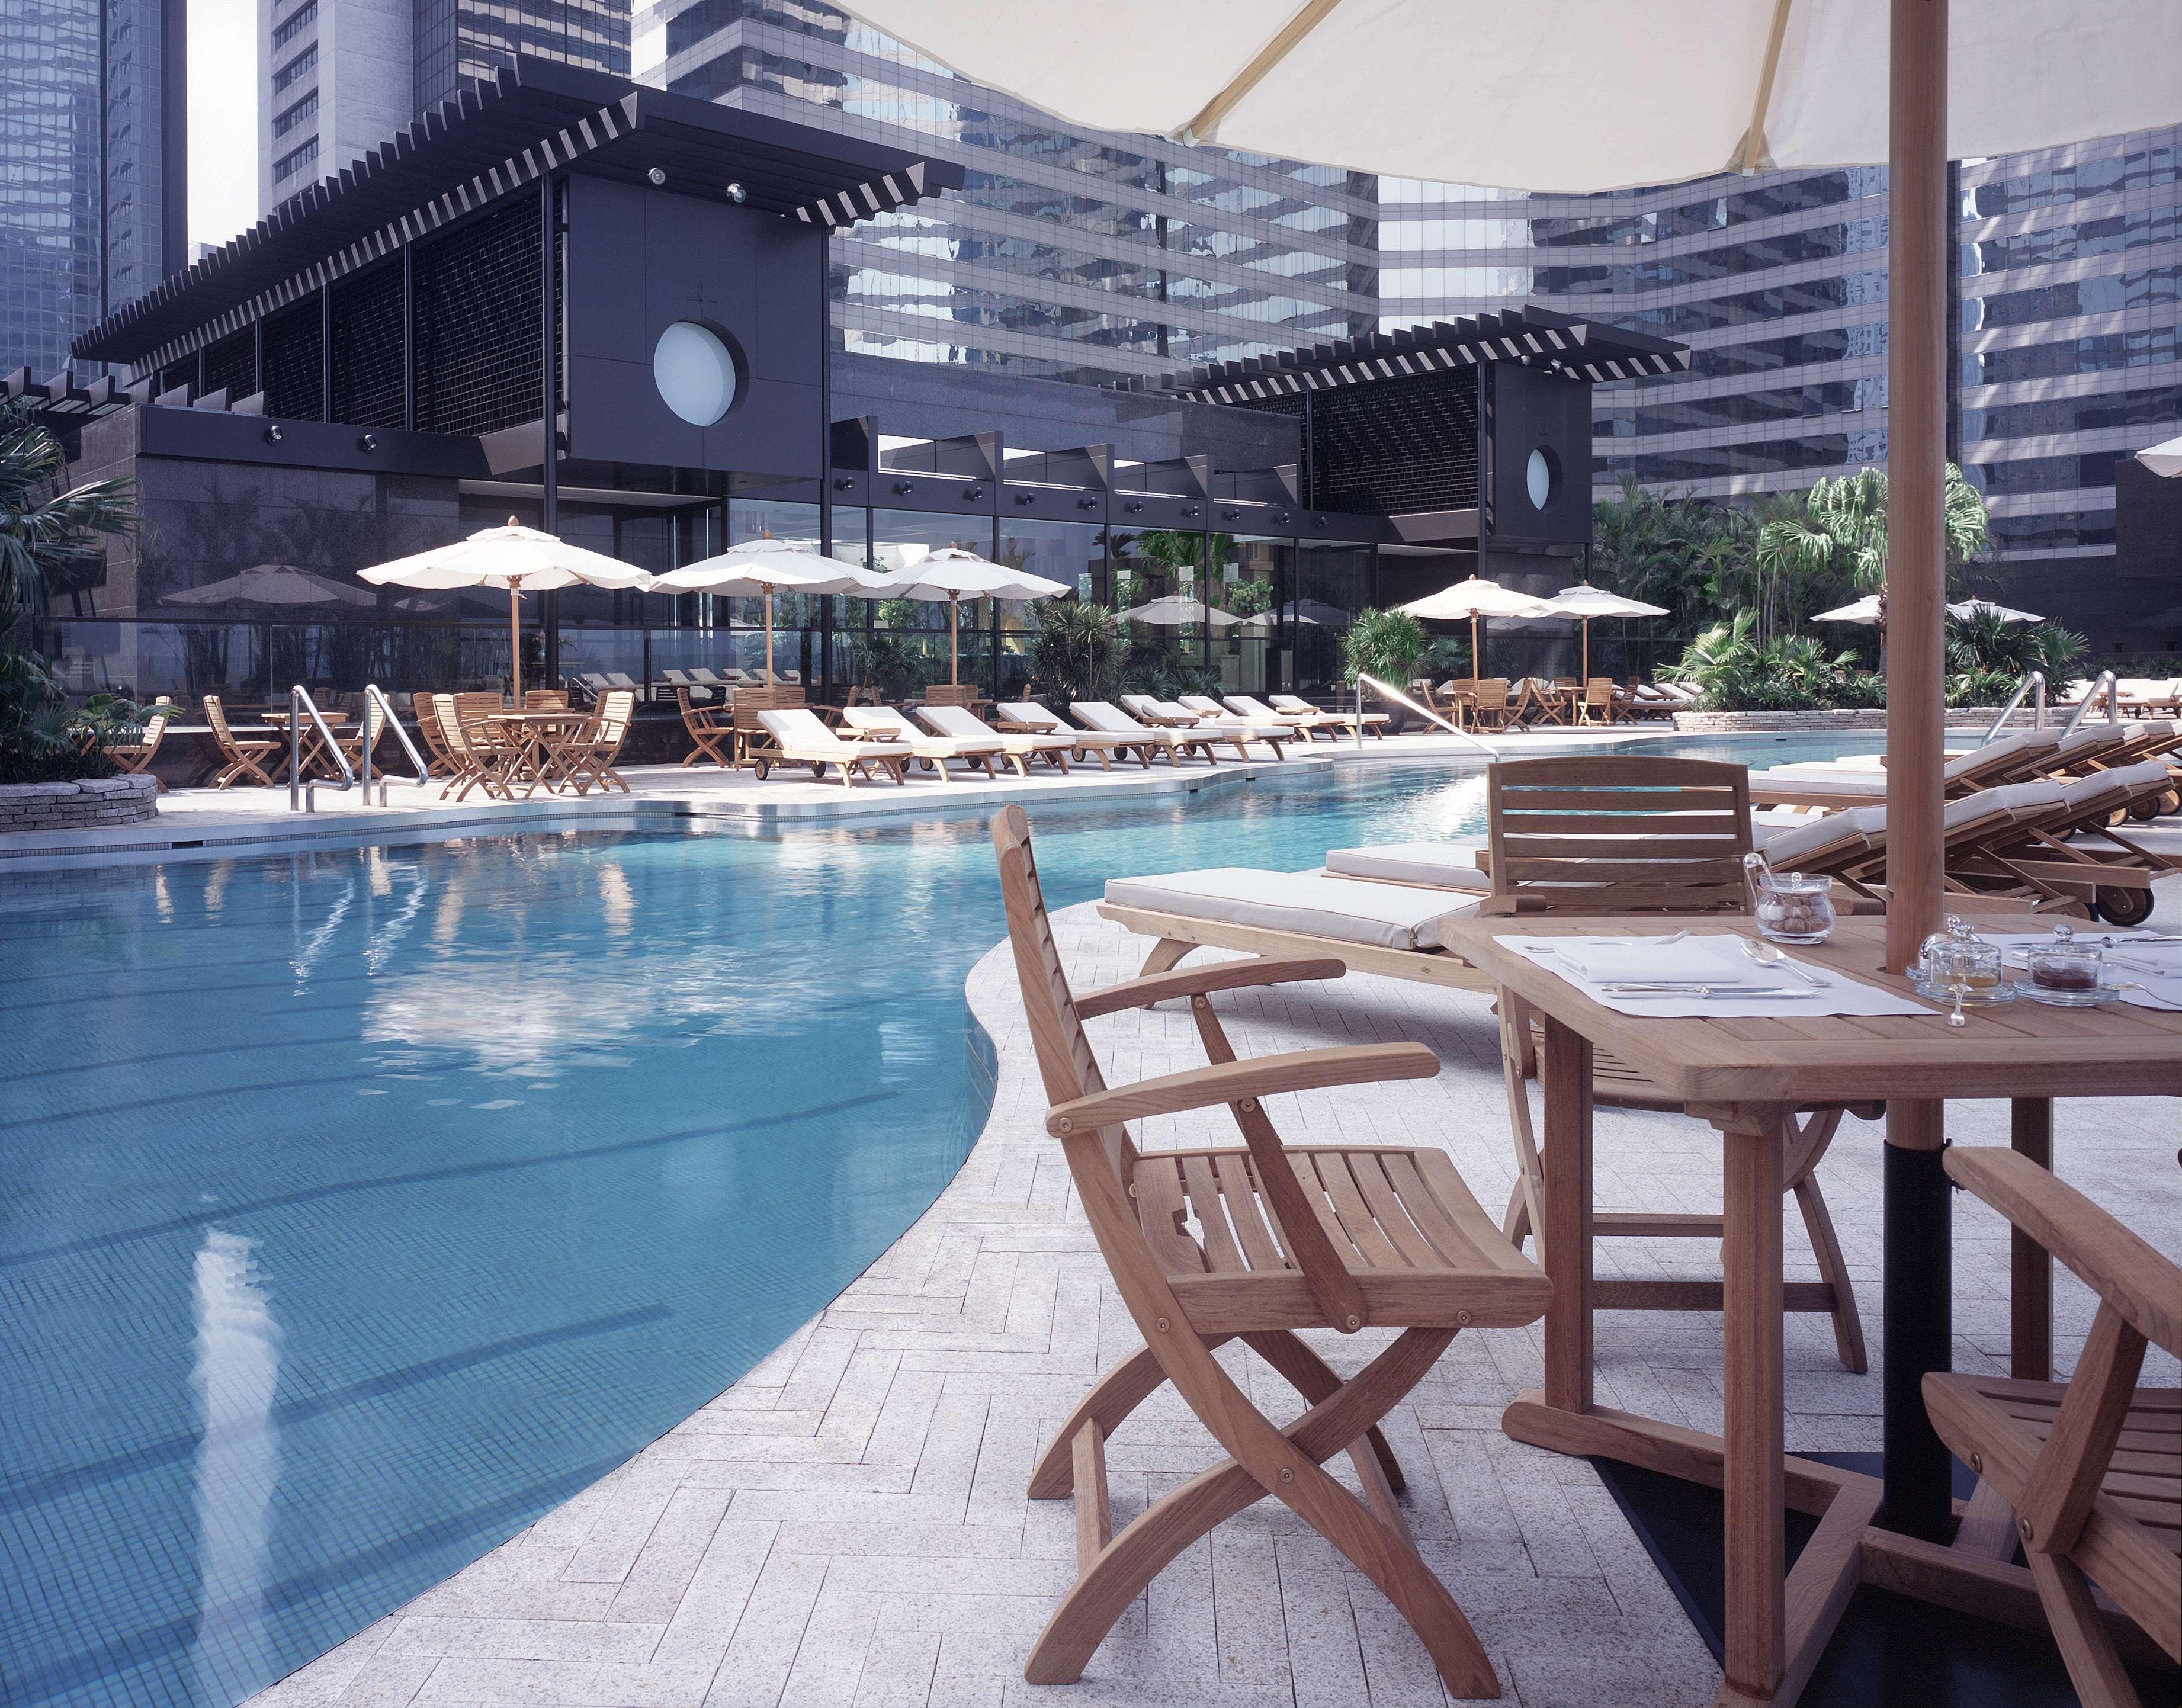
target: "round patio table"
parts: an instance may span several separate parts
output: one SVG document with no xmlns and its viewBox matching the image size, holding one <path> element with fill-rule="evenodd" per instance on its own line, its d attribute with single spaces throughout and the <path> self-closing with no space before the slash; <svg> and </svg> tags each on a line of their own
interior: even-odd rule
<svg viewBox="0 0 2182 1708">
<path fill-rule="evenodd" d="M 566 751 L 572 734 L 579 732 L 593 721 L 592 713 L 557 707 L 490 714 L 481 721 L 499 728 L 518 754 L 514 774 L 507 782 L 528 781 L 530 786 L 523 793 L 527 799 L 540 785 L 555 793 L 571 782 Z"/>
<path fill-rule="evenodd" d="M 322 776 L 330 781 L 341 776 L 341 766 L 315 721 L 306 713 L 292 747 L 297 781 Z M 319 715 L 338 741 L 357 720 L 349 714 L 324 710 Z M 266 722 L 285 743 L 289 739 L 293 713 L 282 710 L 266 712 Z"/>
</svg>

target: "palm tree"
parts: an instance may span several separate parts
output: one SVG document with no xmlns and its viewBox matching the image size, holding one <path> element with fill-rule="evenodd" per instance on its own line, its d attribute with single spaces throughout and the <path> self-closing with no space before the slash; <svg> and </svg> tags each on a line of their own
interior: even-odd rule
<svg viewBox="0 0 2182 1708">
<path fill-rule="evenodd" d="M 95 481 L 63 490 L 67 463 L 62 445 L 36 418 L 26 399 L 0 404 L 0 633 L 25 609 L 42 615 L 53 595 L 95 585 L 104 560 L 104 539 L 132 536 L 140 525 L 133 482 L 125 478 Z"/>
<path fill-rule="evenodd" d="M 1761 528 L 1757 546 L 1758 556 L 1778 572 L 1810 575 L 1844 572 L 1858 589 L 1878 593 L 1884 623 L 1887 560 L 1887 476 L 1882 469 L 1864 468 L 1849 474 L 1817 481 L 1804 498 L 1801 513 L 1779 516 Z M 1963 567 L 1985 548 L 1990 526 L 1983 499 L 1955 464 L 1947 464 L 1942 513 L 1950 590 L 1959 583 Z"/>
</svg>

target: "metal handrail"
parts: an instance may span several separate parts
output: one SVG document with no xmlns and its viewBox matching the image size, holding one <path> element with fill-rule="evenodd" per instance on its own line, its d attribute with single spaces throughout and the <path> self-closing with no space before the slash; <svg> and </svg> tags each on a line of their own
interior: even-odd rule
<svg viewBox="0 0 2182 1708">
<path fill-rule="evenodd" d="M 341 772 L 343 781 L 336 786 L 345 790 L 358 787 L 357 777 L 332 731 L 305 686 L 293 683 L 290 692 L 290 810 L 314 810 L 314 799 L 304 805 L 316 784 L 305 785 L 301 775 L 300 737 L 300 712 L 307 710 Z"/>
<path fill-rule="evenodd" d="M 2034 729 L 2043 730 L 2046 700 L 2046 679 L 2042 672 L 2034 669 L 2025 672 L 1980 744 L 1988 744 L 1995 739 L 2026 694 L 2035 689 Z"/>
<path fill-rule="evenodd" d="M 2121 722 L 2114 671 L 2108 670 L 2102 672 L 2087 689 L 2063 731 L 2062 736 L 2064 740 L 2074 732 L 2102 690 L 2107 697 L 2109 724 L 2118 725 Z"/>
<path fill-rule="evenodd" d="M 1501 757 L 1498 751 L 1470 733 L 1421 705 L 1406 694 L 1371 677 L 1360 672 L 1356 680 L 1356 745 L 1361 749 L 1363 731 L 1362 688 L 1366 683 L 1383 697 L 1413 710 L 1450 733 L 1470 743 L 1495 762 Z"/>
<path fill-rule="evenodd" d="M 429 784 L 431 779 L 427 762 L 408 736 L 385 692 L 375 683 L 366 686 L 367 706 L 371 699 L 376 699 L 385 712 L 386 721 L 417 771 L 417 782 L 421 785 Z M 371 743 L 368 742 L 363 756 L 366 786 L 368 790 Z"/>
</svg>

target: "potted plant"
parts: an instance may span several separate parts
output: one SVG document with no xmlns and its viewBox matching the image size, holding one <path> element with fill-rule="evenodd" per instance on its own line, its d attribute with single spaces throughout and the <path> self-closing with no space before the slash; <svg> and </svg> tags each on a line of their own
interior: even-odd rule
<svg viewBox="0 0 2182 1708">
<path fill-rule="evenodd" d="M 1361 612 L 1344 632 L 1342 644 L 1346 679 L 1353 684 L 1361 674 L 1404 691 L 1417 661 L 1425 655 L 1431 643 L 1419 619 L 1400 610 L 1373 608 Z M 1390 727 L 1398 732 L 1406 727 L 1407 709 L 1396 701 L 1385 708 L 1393 715 Z"/>
</svg>

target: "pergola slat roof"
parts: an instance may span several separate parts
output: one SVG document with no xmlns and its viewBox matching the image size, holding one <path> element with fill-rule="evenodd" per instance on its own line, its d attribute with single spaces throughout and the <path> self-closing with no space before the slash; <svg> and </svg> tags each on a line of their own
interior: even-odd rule
<svg viewBox="0 0 2182 1708">
<path fill-rule="evenodd" d="M 1164 393 L 1221 405 L 1257 402 L 1361 384 L 1472 367 L 1482 362 L 1514 360 L 1599 383 L 1685 371 L 1690 366 L 1690 351 L 1680 343 L 1527 306 L 1361 337 L 1270 357 L 1254 357 L 1121 383 L 1121 389 Z"/>
<path fill-rule="evenodd" d="M 311 185 L 210 256 L 174 274 L 75 339 L 73 354 L 90 361 L 138 362 L 202 328 L 236 328 L 553 172 L 571 169 L 629 183 L 642 182 L 653 167 L 666 172 L 668 189 L 726 202 L 730 181 L 739 185 L 750 207 L 832 229 L 961 185 L 961 168 L 848 137 L 647 87 L 588 69 L 525 58 L 465 90 L 335 175 Z"/>
</svg>

